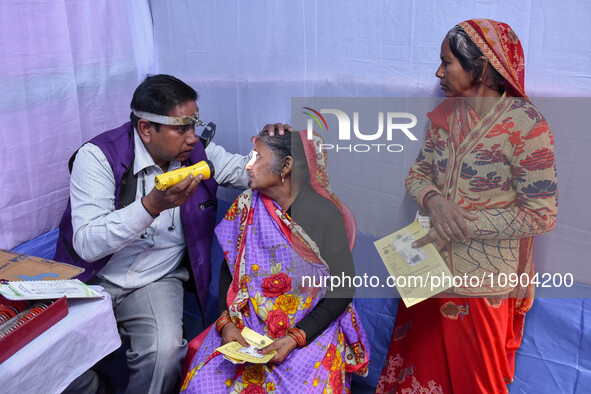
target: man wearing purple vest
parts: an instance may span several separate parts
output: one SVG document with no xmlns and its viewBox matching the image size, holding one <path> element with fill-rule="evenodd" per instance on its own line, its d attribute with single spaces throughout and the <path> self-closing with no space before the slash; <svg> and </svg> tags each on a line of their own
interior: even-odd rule
<svg viewBox="0 0 591 394">
<path fill-rule="evenodd" d="M 55 260 L 77 265 L 86 268 L 80 279 L 103 287 L 110 294 L 121 335 L 128 342 L 127 361 L 130 372 L 127 393 L 167 393 L 178 389 L 182 362 L 188 346 L 182 331 L 183 299 L 183 282 L 189 279 L 189 270 L 181 262 L 185 256 L 193 273 L 199 302 L 204 311 L 211 276 L 210 253 L 217 208 L 216 192 L 218 184 L 239 188 L 248 187 L 248 176 L 244 168 L 250 157 L 230 153 L 210 142 L 206 149 L 195 134 L 195 124 L 200 122 L 196 90 L 174 77 L 160 74 L 147 77 L 136 89 L 131 102 L 131 121 L 118 128 L 99 135 L 81 147 L 70 160 L 70 200 L 61 222 Z M 165 191 L 154 188 L 154 180 L 157 175 L 199 162 L 209 158 L 215 170 L 214 177 L 204 180 L 202 175 L 190 176 Z M 88 370 L 65 391 L 71 393 L 93 393 L 103 389 L 96 373 Z M 276 128 L 282 133 L 283 125 L 268 125 Z"/>
</svg>

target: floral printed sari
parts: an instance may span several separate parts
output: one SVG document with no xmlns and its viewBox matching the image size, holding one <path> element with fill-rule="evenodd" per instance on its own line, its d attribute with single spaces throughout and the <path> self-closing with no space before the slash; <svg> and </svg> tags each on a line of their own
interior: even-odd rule
<svg viewBox="0 0 591 394">
<path fill-rule="evenodd" d="M 215 230 L 234 278 L 226 299 L 232 322 L 239 328 L 247 327 L 273 339 L 282 337 L 314 308 L 326 293 L 324 288 L 312 287 L 304 277 L 314 278 L 311 283 L 316 283 L 330 275 L 327 264 L 321 257 L 316 243 L 272 200 L 256 191 L 247 190 L 239 196 Z M 197 393 L 206 388 L 208 392 L 250 393 L 336 393 L 349 392 L 350 373 L 366 374 L 369 360 L 369 347 L 363 328 L 358 320 L 354 306 L 350 304 L 343 313 L 324 330 L 319 336 L 302 348 L 296 349 L 279 365 L 249 363 L 236 365 L 225 359 L 215 349 L 221 345 L 221 338 L 214 328 L 210 331 L 194 357 L 182 388 L 184 393 Z M 312 187 L 339 206 L 338 199 L 331 193 L 326 180 L 324 155 L 316 155 L 315 146 L 302 135 L 307 157 L 312 157 L 309 163 Z M 324 180 L 323 186 L 317 180 Z"/>
</svg>

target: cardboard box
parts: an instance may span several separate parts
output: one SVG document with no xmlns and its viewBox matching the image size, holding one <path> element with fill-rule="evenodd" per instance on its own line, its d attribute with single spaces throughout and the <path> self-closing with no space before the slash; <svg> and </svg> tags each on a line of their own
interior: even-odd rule
<svg viewBox="0 0 591 394">
<path fill-rule="evenodd" d="M 16 281 L 25 280 L 47 280 L 70 279 L 85 271 L 84 269 L 67 264 L 61 263 L 55 261 L 16 252 L 0 249 L 0 280 Z"/>
</svg>

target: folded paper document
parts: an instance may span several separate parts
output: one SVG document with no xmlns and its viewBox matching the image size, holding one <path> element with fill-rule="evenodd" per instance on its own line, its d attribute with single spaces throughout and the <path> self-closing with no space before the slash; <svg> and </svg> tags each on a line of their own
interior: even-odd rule
<svg viewBox="0 0 591 394">
<path fill-rule="evenodd" d="M 241 333 L 250 346 L 244 348 L 239 342 L 231 342 L 216 349 L 217 350 L 224 354 L 224 357 L 233 363 L 238 364 L 246 362 L 258 364 L 264 364 L 271 360 L 276 353 L 274 352 L 267 354 L 259 354 L 258 350 L 271 344 L 273 340 L 245 327 Z"/>
<path fill-rule="evenodd" d="M 434 245 L 430 244 L 416 249 L 411 246 L 414 241 L 418 240 L 426 234 L 424 229 L 419 222 L 415 221 L 408 226 L 374 242 L 375 246 L 398 290 L 406 306 L 409 307 L 423 300 L 433 296 L 449 288 L 445 283 L 439 280 L 429 280 L 433 278 L 439 279 L 444 276 L 451 277 L 451 272 L 437 251 Z"/>
</svg>

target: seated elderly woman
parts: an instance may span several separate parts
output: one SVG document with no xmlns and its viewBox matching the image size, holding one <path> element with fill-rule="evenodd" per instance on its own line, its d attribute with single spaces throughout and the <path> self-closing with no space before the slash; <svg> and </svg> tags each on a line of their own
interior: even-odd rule
<svg viewBox="0 0 591 394">
<path fill-rule="evenodd" d="M 247 190 L 238 197 L 215 230 L 225 256 L 220 277 L 221 317 L 207 335 L 193 359 L 182 389 L 186 393 L 202 392 L 205 386 L 209 392 L 245 392 L 249 393 L 276 392 L 341 392 L 350 386 L 350 373 L 366 374 L 369 360 L 369 348 L 365 334 L 351 301 L 354 289 L 346 288 L 326 290 L 303 280 L 305 276 L 316 278 L 315 284 L 328 275 L 354 275 L 354 268 L 340 202 L 331 191 L 325 171 L 326 159 L 324 152 L 316 152 L 322 140 L 316 133 L 313 140 L 308 140 L 305 133 L 288 133 L 270 138 L 265 130 L 254 139 L 254 156 L 247 166 L 251 190 Z M 264 354 L 276 352 L 268 364 L 233 364 L 215 349 L 234 340 L 248 346 L 240 332 L 245 326 L 275 340 L 260 352 Z"/>
</svg>

